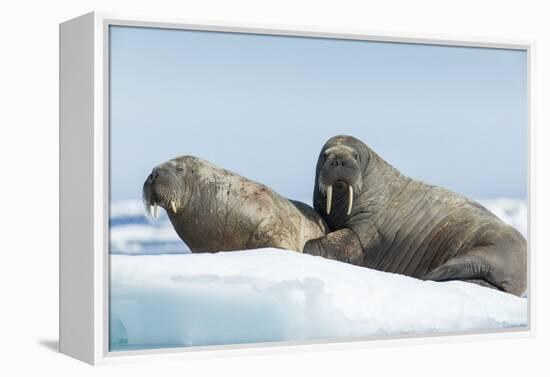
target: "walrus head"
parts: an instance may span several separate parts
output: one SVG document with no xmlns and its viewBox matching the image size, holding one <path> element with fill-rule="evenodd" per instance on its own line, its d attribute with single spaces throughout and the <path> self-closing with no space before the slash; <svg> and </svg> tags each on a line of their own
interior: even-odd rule
<svg viewBox="0 0 550 377">
<path fill-rule="evenodd" d="M 187 175 L 191 173 L 190 161 L 191 157 L 183 156 L 168 161 L 155 167 L 149 175 L 143 185 L 143 199 L 147 213 L 154 218 L 158 216 L 158 206 L 162 207 L 168 212 L 175 214 L 182 209 L 187 201 L 188 193 L 188 188 L 184 183 Z"/>
<path fill-rule="evenodd" d="M 333 192 L 336 191 L 341 195 L 345 193 L 347 196 L 347 216 L 352 211 L 354 195 L 358 194 L 362 188 L 364 167 L 368 157 L 365 152 L 365 148 L 361 148 L 362 142 L 350 136 L 337 136 L 330 139 L 324 146 L 320 154 L 317 167 L 317 180 L 316 184 L 321 194 L 325 196 L 326 200 L 325 205 L 325 211 L 328 216 L 331 212 L 333 199 Z"/>
</svg>

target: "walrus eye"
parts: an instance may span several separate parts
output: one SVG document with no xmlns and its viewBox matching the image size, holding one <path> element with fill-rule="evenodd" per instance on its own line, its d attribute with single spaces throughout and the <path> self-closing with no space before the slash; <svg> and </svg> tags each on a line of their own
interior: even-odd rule
<svg viewBox="0 0 550 377">
<path fill-rule="evenodd" d="M 185 170 L 181 167 L 177 167 L 176 170 L 177 173 L 182 174 L 184 171 Z"/>
<path fill-rule="evenodd" d="M 358 160 L 359 157 L 357 152 L 354 152 L 353 156 L 355 160 Z"/>
</svg>

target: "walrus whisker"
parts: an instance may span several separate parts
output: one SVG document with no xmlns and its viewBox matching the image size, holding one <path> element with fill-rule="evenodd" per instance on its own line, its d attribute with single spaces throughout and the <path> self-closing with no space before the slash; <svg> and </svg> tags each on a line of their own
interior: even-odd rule
<svg viewBox="0 0 550 377">
<path fill-rule="evenodd" d="M 330 214 L 331 210 L 332 200 L 332 185 L 330 185 L 327 187 L 326 196 L 326 211 L 327 215 Z"/>
<path fill-rule="evenodd" d="M 348 204 L 347 215 L 350 215 L 353 204 L 353 187 L 350 185 L 348 185 L 349 187 Z"/>
</svg>

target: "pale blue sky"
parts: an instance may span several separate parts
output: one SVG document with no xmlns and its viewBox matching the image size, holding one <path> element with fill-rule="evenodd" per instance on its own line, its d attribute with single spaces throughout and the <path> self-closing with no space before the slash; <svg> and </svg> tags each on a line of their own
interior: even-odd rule
<svg viewBox="0 0 550 377">
<path fill-rule="evenodd" d="M 320 148 L 329 137 L 338 134 L 352 135 L 364 141 L 389 162 L 408 176 L 445 187 L 475 198 L 506 197 L 524 198 L 526 194 L 527 134 L 527 63 L 525 51 L 289 37 L 128 27 L 111 27 L 111 191 L 113 200 L 140 198 L 143 181 L 155 165 L 178 155 L 195 155 L 249 178 L 266 184 L 285 196 L 306 199 L 312 196 L 315 164 Z"/>
</svg>

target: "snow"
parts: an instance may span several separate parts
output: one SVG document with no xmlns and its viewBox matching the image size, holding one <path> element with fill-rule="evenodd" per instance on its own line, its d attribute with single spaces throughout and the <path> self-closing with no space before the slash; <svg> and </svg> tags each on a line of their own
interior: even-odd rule
<svg viewBox="0 0 550 377">
<path fill-rule="evenodd" d="M 514 227 L 527 238 L 527 222 L 528 216 L 527 207 L 527 203 L 523 200 L 504 198 L 499 198 L 495 199 L 491 199 L 479 200 L 479 202 L 506 223 Z"/>
<path fill-rule="evenodd" d="M 110 345 L 112 350 L 229 344 L 408 334 L 423 334 L 472 330 L 483 330 L 527 326 L 527 299 L 463 282 L 451 282 L 439 283 L 419 280 L 406 276 L 377 271 L 299 253 L 275 249 L 261 249 L 244 251 L 207 254 L 153 255 L 111 255 Z"/>
<path fill-rule="evenodd" d="M 112 202 L 110 221 L 111 282 L 110 339 L 113 350 L 317 339 L 481 330 L 527 326 L 527 299 L 461 282 L 434 283 L 422 281 L 404 276 L 376 271 L 298 253 L 272 249 L 211 254 L 192 254 L 175 232 L 163 210 L 155 222 L 146 216 L 142 202 L 138 200 Z M 478 200 L 481 204 L 527 236 L 527 206 L 524 200 L 500 198 Z"/>
<path fill-rule="evenodd" d="M 128 254 L 132 255 L 137 254 L 141 255 L 146 254 L 168 254 L 175 253 L 179 254 L 189 252 L 188 248 L 180 239 L 174 230 L 164 210 L 159 211 L 159 218 L 153 221 L 145 212 L 142 200 L 126 200 L 113 202 L 110 209 L 110 254 Z"/>
</svg>

